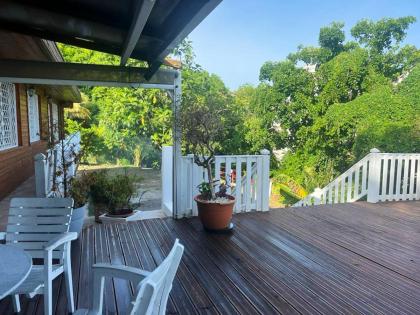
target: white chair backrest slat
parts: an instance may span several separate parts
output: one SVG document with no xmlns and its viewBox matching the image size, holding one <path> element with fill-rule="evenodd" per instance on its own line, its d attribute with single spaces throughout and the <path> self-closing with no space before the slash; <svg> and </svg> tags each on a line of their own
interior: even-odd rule
<svg viewBox="0 0 420 315">
<path fill-rule="evenodd" d="M 11 243 L 22 248 L 30 254 L 34 258 L 44 258 L 44 253 L 43 248 L 50 240 L 63 233 L 68 232 L 70 223 L 73 205 L 73 200 L 70 198 L 12 198 L 9 213 L 8 224 L 6 230 L 6 242 Z M 60 259 L 64 256 L 61 248 L 60 250 L 54 251 L 53 256 Z"/>
<path fill-rule="evenodd" d="M 132 304 L 133 306 L 129 315 L 137 315 L 144 314 L 148 315 L 157 314 L 165 314 L 167 302 L 172 287 L 172 283 L 181 260 L 184 249 L 183 245 L 180 244 L 177 238 L 173 247 L 168 255 L 159 266 L 137 285 L 137 295 L 135 300 Z"/>
</svg>

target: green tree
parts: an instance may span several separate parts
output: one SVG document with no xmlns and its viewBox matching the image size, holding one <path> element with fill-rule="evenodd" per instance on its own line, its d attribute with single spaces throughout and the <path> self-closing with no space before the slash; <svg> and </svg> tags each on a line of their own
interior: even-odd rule
<svg viewBox="0 0 420 315">
<path fill-rule="evenodd" d="M 343 29 L 345 24 L 341 22 L 332 22 L 331 24 L 320 29 L 319 36 L 318 40 L 320 47 L 331 51 L 332 57 L 337 55 L 344 50 L 345 33 Z"/>
<path fill-rule="evenodd" d="M 403 41 L 406 36 L 408 27 L 417 20 L 412 16 L 405 16 L 407 17 L 395 18 L 384 18 L 376 22 L 366 19 L 359 21 L 351 30 L 352 35 L 360 44 L 364 45 L 376 53 L 381 54 L 386 50 L 388 50 L 395 46 L 399 45 Z"/>
</svg>

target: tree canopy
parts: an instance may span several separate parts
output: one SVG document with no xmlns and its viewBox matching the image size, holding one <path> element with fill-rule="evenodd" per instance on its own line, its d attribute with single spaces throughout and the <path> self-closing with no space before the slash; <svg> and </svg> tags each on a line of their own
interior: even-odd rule
<svg viewBox="0 0 420 315">
<path fill-rule="evenodd" d="M 374 147 L 387 152 L 420 152 L 420 52 L 415 46 L 403 44 L 410 25 L 417 21 L 413 16 L 397 18 L 386 18 L 376 21 L 364 19 L 356 23 L 351 29 L 352 38 L 346 39 L 343 22 L 334 22 L 320 29 L 318 39 L 319 46 L 300 46 L 284 60 L 266 62 L 261 66 L 258 86 L 245 85 L 234 91 L 230 91 L 219 77 L 206 71 L 196 63 L 191 41 L 186 40 L 172 53 L 183 62 L 182 76 L 183 107 L 198 112 L 211 107 L 218 120 L 217 125 L 223 126 L 214 141 L 217 154 L 254 154 L 265 148 L 276 152 L 278 159 L 272 158 L 272 171 L 275 181 L 287 196 L 288 203 L 319 186 L 323 186 L 366 154 Z M 172 116 L 171 101 L 163 91 L 122 88 L 95 87 L 82 89 L 84 96 L 83 102 L 68 113 L 68 130 L 82 129 L 90 155 L 114 161 L 124 159 L 130 163 L 141 164 L 143 157 L 153 155 L 161 146 L 172 142 Z M 59 45 L 67 61 L 109 64 L 118 64 L 118 57 L 67 46 Z M 189 153 L 189 147 L 183 142 L 183 153 Z M 132 65 L 137 66 L 142 64 L 131 60 Z"/>
</svg>

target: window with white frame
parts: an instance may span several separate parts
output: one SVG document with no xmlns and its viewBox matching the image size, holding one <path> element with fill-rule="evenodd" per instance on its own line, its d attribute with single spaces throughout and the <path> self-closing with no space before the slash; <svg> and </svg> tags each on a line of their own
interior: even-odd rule
<svg viewBox="0 0 420 315">
<path fill-rule="evenodd" d="M 15 88 L 14 84 L 10 83 L 0 83 L 0 150 L 4 150 L 18 146 L 17 116 L 16 101 L 16 95 Z"/>
<path fill-rule="evenodd" d="M 29 130 L 30 142 L 40 141 L 40 130 L 39 111 L 38 96 L 33 89 L 29 89 L 27 92 L 28 96 L 28 110 L 29 126 Z"/>
</svg>

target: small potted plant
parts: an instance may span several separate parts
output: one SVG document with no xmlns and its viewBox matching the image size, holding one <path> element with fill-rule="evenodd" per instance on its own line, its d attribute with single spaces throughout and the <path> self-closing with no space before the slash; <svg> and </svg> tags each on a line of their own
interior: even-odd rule
<svg viewBox="0 0 420 315">
<path fill-rule="evenodd" d="M 117 217 L 126 217 L 132 214 L 135 206 L 131 201 L 136 192 L 135 177 L 125 174 L 123 175 L 117 175 L 110 178 L 105 192 L 107 203 L 107 215 Z"/>
<path fill-rule="evenodd" d="M 81 231 L 83 226 L 84 220 L 87 215 L 89 205 L 88 204 L 90 194 L 91 178 L 88 173 L 82 172 L 82 173 L 71 179 L 69 183 L 69 195 L 74 201 L 74 207 L 72 215 L 72 219 L 70 223 L 69 232 L 76 232 L 79 234 Z"/>
<path fill-rule="evenodd" d="M 200 219 L 205 229 L 214 231 L 229 230 L 232 228 L 231 220 L 235 201 L 234 197 L 227 194 L 225 185 L 220 185 L 220 189 L 217 193 L 215 189 L 218 183 L 214 179 L 212 167 L 220 138 L 223 137 L 224 123 L 224 109 L 218 109 L 216 104 L 210 101 L 205 104 L 190 103 L 188 102 L 183 102 L 178 123 L 180 127 L 185 145 L 187 151 L 193 154 L 194 163 L 206 169 L 208 181 L 202 183 L 198 186 L 199 194 L 193 199 L 197 202 L 198 214 Z"/>
<path fill-rule="evenodd" d="M 137 191 L 136 187 L 137 177 L 126 174 L 128 173 L 111 176 L 106 170 L 91 172 L 92 179 L 90 189 L 91 196 L 95 211 L 95 220 L 99 222 L 99 216 L 105 213 L 107 217 L 124 218 L 133 214 L 134 210 L 138 204 L 131 202 L 135 196 Z"/>
</svg>

